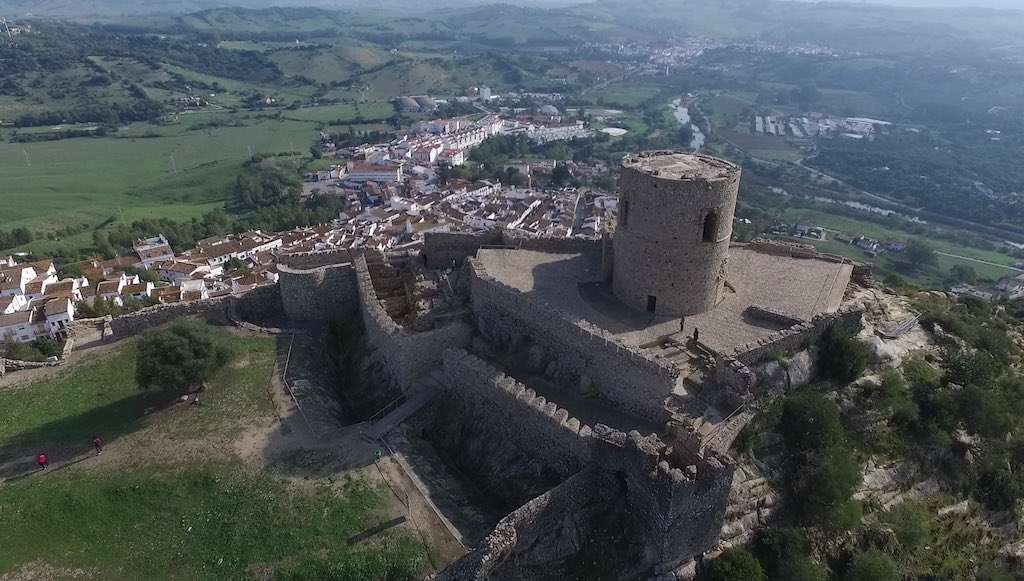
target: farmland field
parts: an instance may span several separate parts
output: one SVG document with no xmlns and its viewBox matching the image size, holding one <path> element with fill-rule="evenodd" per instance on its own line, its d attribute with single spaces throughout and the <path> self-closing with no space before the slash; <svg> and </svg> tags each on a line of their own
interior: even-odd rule
<svg viewBox="0 0 1024 581">
<path fill-rule="evenodd" d="M 250 153 L 305 152 L 314 141 L 321 126 L 328 121 L 355 119 L 359 114 L 371 119 L 389 112 L 387 103 L 310 108 L 286 112 L 290 118 L 274 119 L 267 115 L 234 116 L 224 113 L 182 115 L 179 123 L 171 125 L 135 124 L 113 136 L 30 143 L 0 143 L 0 179 L 4 184 L 8 209 L 2 221 L 5 228 L 26 226 L 43 231 L 67 225 L 71 215 L 76 223 L 96 225 L 112 217 L 128 219 L 145 216 L 191 218 L 222 204 L 229 197 L 228 187 Z"/>
</svg>

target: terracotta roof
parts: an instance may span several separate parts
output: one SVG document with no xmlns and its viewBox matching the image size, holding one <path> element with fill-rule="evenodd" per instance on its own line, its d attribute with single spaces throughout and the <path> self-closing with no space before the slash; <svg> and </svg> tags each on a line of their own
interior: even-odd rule
<svg viewBox="0 0 1024 581">
<path fill-rule="evenodd" d="M 37 279 L 32 281 L 27 284 L 25 290 L 26 294 L 41 294 L 43 291 L 43 287 L 46 281 Z"/>
<path fill-rule="evenodd" d="M 117 294 L 120 285 L 119 281 L 105 281 L 98 284 L 96 288 L 96 292 L 98 295 L 113 294 Z"/>
<path fill-rule="evenodd" d="M 150 292 L 149 283 L 141 283 L 139 284 L 129 285 L 123 288 L 121 294 L 132 295 Z"/>
<path fill-rule="evenodd" d="M 174 254 L 169 245 L 165 245 L 142 251 L 136 251 L 142 260 L 149 260 L 164 257 L 169 255 L 173 256 Z"/>
<path fill-rule="evenodd" d="M 103 261 L 99 263 L 99 268 L 104 269 L 102 270 L 115 269 L 129 267 L 133 267 L 138 264 L 138 259 L 132 257 L 125 256 L 121 257 L 117 257 L 113 259 Z"/>
<path fill-rule="evenodd" d="M 44 273 L 54 268 L 54 264 L 52 260 L 42 260 L 23 264 L 22 267 L 31 267 L 39 274 Z"/>
<path fill-rule="evenodd" d="M 48 317 L 49 316 L 67 313 L 70 311 L 70 300 L 65 299 L 63 300 L 55 300 L 48 302 L 45 306 L 45 311 Z"/>
<path fill-rule="evenodd" d="M 75 289 L 75 282 L 72 280 L 64 280 L 47 286 L 46 293 L 47 296 L 72 293 Z"/>
<path fill-rule="evenodd" d="M 34 310 L 28 310 L 26 311 L 22 311 L 6 315 L 0 315 L 0 327 L 7 327 L 30 323 L 33 321 Z"/>
<path fill-rule="evenodd" d="M 179 287 L 168 286 L 170 287 L 160 287 L 154 289 L 151 295 L 154 298 L 163 303 L 177 302 L 181 300 L 181 291 Z"/>
</svg>

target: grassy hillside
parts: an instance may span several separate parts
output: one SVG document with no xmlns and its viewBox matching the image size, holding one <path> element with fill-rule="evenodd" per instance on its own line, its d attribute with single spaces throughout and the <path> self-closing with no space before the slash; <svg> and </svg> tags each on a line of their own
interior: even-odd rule
<svg viewBox="0 0 1024 581">
<path fill-rule="evenodd" d="M 354 474 L 335 483 L 286 479 L 269 467 L 256 464 L 234 451 L 251 441 L 253 430 L 274 431 L 273 408 L 268 392 L 276 351 L 273 339 L 239 336 L 222 330 L 220 336 L 234 352 L 234 362 L 207 385 L 201 407 L 173 403 L 138 390 L 134 378 L 136 348 L 131 341 L 57 376 L 0 388 L 0 405 L 7 421 L 0 423 L 0 475 L 10 479 L 0 484 L 0 514 L 5 514 L 0 532 L 0 578 L 211 579 L 242 578 L 305 579 L 329 575 L 333 579 L 416 579 L 425 560 L 423 546 L 407 533 L 384 533 L 354 546 L 344 541 L 390 518 L 387 491 Z M 51 456 L 51 468 L 44 473 L 31 471 L 31 459 L 42 450 Z M 98 433 L 108 441 L 103 456 L 93 456 L 90 441 Z M 26 471 L 11 478 L 12 461 L 22 460 Z"/>
</svg>

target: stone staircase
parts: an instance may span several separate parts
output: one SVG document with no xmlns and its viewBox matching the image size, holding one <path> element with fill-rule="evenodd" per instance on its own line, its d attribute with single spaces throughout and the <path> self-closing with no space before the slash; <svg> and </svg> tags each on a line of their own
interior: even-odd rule
<svg viewBox="0 0 1024 581">
<path fill-rule="evenodd" d="M 378 412 L 379 416 L 371 419 L 371 424 L 362 432 L 365 437 L 372 440 L 377 440 L 397 427 L 431 402 L 443 388 L 444 375 L 440 372 L 435 370 L 427 377 L 416 384 L 413 388 L 411 394 L 402 401 L 397 401 L 395 406 L 389 406 Z"/>
</svg>

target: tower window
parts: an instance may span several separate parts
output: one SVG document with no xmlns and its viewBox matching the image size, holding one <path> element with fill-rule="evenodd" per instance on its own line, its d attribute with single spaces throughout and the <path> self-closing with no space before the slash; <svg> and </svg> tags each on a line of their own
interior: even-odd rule
<svg viewBox="0 0 1024 581">
<path fill-rule="evenodd" d="M 647 300 L 647 312 L 651 313 L 655 313 L 656 309 L 657 301 L 657 297 L 652 295 L 648 295 Z"/>
<path fill-rule="evenodd" d="M 621 209 L 621 218 L 620 222 L 621 222 L 620 226 L 624 228 L 626 226 L 628 218 L 629 203 L 628 200 L 623 200 L 621 204 L 622 208 Z"/>
<path fill-rule="evenodd" d="M 719 227 L 718 222 L 718 216 L 716 212 L 713 211 L 708 213 L 704 220 L 703 227 L 703 242 L 713 242 L 717 241 L 717 235 Z"/>
</svg>

